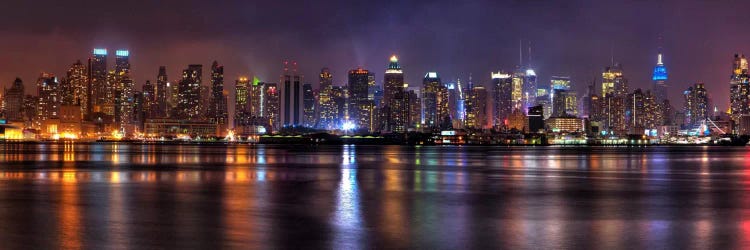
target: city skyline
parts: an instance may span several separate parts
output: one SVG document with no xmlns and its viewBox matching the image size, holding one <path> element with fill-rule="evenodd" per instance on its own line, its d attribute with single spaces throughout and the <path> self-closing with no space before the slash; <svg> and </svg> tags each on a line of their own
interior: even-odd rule
<svg viewBox="0 0 750 250">
<path fill-rule="evenodd" d="M 362 5 L 356 2 L 334 2 L 329 4 L 261 3 L 257 8 L 280 14 L 278 21 L 262 27 L 253 23 L 269 16 L 241 3 L 212 4 L 193 2 L 174 6 L 167 3 L 133 2 L 128 8 L 139 11 L 141 18 L 120 20 L 111 17 L 116 8 L 93 4 L 83 12 L 74 6 L 44 8 L 43 13 L 70 13 L 71 20 L 50 20 L 51 15 L 17 16 L 14 12 L 0 18 L 6 25 L 0 32 L 5 37 L 17 38 L 0 42 L 0 54 L 6 55 L 0 61 L 0 85 L 9 86 L 17 75 L 28 83 L 41 71 L 62 72 L 77 59 L 83 59 L 91 47 L 126 48 L 132 51 L 133 77 L 138 86 L 156 78 L 153 72 L 160 65 L 167 65 L 168 75 L 178 75 L 182 65 L 195 64 L 209 65 L 215 59 L 227 66 L 226 79 L 235 79 L 242 75 L 253 75 L 272 82 L 279 75 L 278 64 L 285 59 L 296 60 L 301 66 L 302 76 L 315 77 L 321 67 L 330 67 L 336 85 L 345 84 L 347 71 L 358 66 L 368 69 L 382 68 L 382 57 L 398 53 L 405 68 L 405 81 L 413 85 L 420 83 L 424 72 L 437 71 L 446 79 L 467 79 L 470 73 L 476 76 L 499 70 L 511 71 L 518 62 L 518 43 L 531 44 L 533 65 L 543 82 L 553 75 L 571 76 L 577 93 L 584 93 L 586 83 L 608 65 L 612 56 L 622 63 L 633 87 L 647 88 L 651 82 L 650 75 L 659 46 L 665 55 L 665 63 L 670 69 L 670 87 L 683 90 L 700 80 L 716 100 L 728 100 L 728 55 L 745 51 L 749 35 L 730 31 L 747 26 L 748 19 L 742 16 L 740 8 L 723 8 L 698 1 L 666 1 L 654 3 L 606 3 L 583 1 L 560 3 L 500 3 L 481 1 L 460 3 L 441 20 L 427 18 L 436 10 L 446 10 L 451 3 L 440 0 L 425 7 L 412 3 L 375 3 L 367 11 L 367 19 L 346 11 Z M 201 19 L 216 21 L 216 25 L 183 18 L 190 12 L 188 8 L 202 9 Z M 33 10 L 30 3 L 11 3 L 9 7 L 21 10 Z M 334 6 L 341 15 L 331 16 L 321 14 L 326 6 Z M 502 18 L 494 19 L 496 14 L 483 9 L 506 9 Z M 84 16 L 93 24 L 84 29 L 76 23 Z M 670 90 L 670 99 L 678 99 L 680 94 Z M 715 103 L 726 110 L 728 101 Z M 703 22 L 707 15 L 718 21 Z M 632 20 L 631 13 L 638 13 L 638 20 Z M 174 10 L 164 14 L 160 9 Z M 617 12 L 603 11 L 608 9 L 622 10 Z M 218 15 L 228 18 L 209 18 Z"/>
</svg>

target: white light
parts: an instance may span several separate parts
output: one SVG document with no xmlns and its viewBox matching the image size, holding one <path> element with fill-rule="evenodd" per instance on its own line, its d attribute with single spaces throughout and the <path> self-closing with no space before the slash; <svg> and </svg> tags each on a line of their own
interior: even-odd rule
<svg viewBox="0 0 750 250">
<path fill-rule="evenodd" d="M 436 72 L 429 72 L 426 74 L 426 78 L 437 78 L 438 76 Z"/>
<path fill-rule="evenodd" d="M 526 75 L 531 76 L 536 76 L 536 74 L 534 70 L 533 69 L 529 69 L 526 71 Z"/>
<path fill-rule="evenodd" d="M 355 129 L 356 125 L 349 121 L 347 121 L 342 125 L 342 129 L 345 130 L 351 130 Z"/>
<path fill-rule="evenodd" d="M 503 73 L 499 72 L 495 73 L 496 72 L 491 72 L 491 78 L 494 79 L 503 79 L 510 78 L 510 74 Z"/>
</svg>

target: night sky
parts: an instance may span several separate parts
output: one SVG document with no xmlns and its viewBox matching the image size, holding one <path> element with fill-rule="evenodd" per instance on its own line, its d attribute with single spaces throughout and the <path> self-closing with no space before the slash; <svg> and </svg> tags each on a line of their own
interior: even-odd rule
<svg viewBox="0 0 750 250">
<path fill-rule="evenodd" d="M 132 1 L 74 1 L 36 0 L 3 2 L 0 15 L 0 84 L 7 87 L 17 75 L 31 88 L 41 70 L 61 75 L 77 59 L 85 60 L 95 46 L 109 48 L 112 66 L 114 49 L 125 48 L 131 51 L 132 72 L 138 87 L 146 80 L 155 80 L 159 65 L 167 65 L 170 81 L 175 81 L 186 64 L 203 64 L 206 84 L 210 63 L 215 59 L 225 66 L 225 87 L 230 90 L 239 75 L 254 75 L 265 81 L 278 82 L 283 59 L 297 60 L 306 82 L 317 84 L 317 75 L 321 67 L 329 67 L 333 71 L 335 84 L 342 85 L 346 82 L 346 71 L 359 66 L 374 71 L 380 84 L 390 54 L 397 54 L 406 73 L 406 82 L 419 86 L 426 71 L 438 71 L 444 80 L 467 79 L 470 72 L 477 84 L 489 82 L 489 72 L 502 69 L 510 72 L 519 61 L 519 39 L 532 46 L 531 63 L 544 83 L 553 75 L 570 75 L 576 89 L 580 91 L 610 63 L 611 55 L 622 64 L 632 87 L 650 88 L 650 77 L 661 42 L 669 73 L 670 97 L 679 108 L 682 104 L 681 91 L 696 81 L 705 82 L 715 104 L 722 108 L 727 107 L 729 78 L 732 54 L 744 52 L 750 53 L 750 1 L 554 1 L 400 1 L 197 1 L 193 0 L 173 1 L 136 0 Z"/>
</svg>

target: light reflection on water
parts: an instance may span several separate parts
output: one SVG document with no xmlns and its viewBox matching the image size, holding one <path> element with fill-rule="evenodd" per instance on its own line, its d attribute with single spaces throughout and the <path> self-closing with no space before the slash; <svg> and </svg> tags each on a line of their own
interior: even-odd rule
<svg viewBox="0 0 750 250">
<path fill-rule="evenodd" d="M 232 145 L 220 146 L 175 145 L 81 144 L 0 144 L 0 215 L 0 242 L 10 242 L 10 249 L 34 245 L 44 248 L 225 248 L 365 248 L 371 246 L 386 248 L 597 248 L 735 248 L 750 243 L 749 207 L 750 167 L 744 148 L 590 148 L 584 149 L 538 148 L 361 146 L 295 146 Z"/>
</svg>

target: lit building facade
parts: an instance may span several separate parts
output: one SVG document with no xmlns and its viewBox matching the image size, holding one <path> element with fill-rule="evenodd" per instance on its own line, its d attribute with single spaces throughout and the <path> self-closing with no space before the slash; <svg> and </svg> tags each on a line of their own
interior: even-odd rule
<svg viewBox="0 0 750 250">
<path fill-rule="evenodd" d="M 748 62 L 745 56 L 735 54 L 734 56 L 732 72 L 730 80 L 730 112 L 732 120 L 736 123 L 739 123 L 739 119 L 741 116 L 750 114 L 750 100 L 748 97 L 750 94 L 750 76 L 748 76 Z"/>
<path fill-rule="evenodd" d="M 703 83 L 697 83 L 685 90 L 683 94 L 685 99 L 684 114 L 685 112 L 685 125 L 689 128 L 694 128 L 705 124 L 706 120 L 710 118 L 709 112 L 711 110 L 707 91 Z"/>
<path fill-rule="evenodd" d="M 179 119 L 188 120 L 197 120 L 201 118 L 201 100 L 202 72 L 202 65 L 196 64 L 189 65 L 187 69 L 183 70 L 182 80 L 179 83 L 178 92 L 177 115 Z"/>
<path fill-rule="evenodd" d="M 24 121 L 24 114 L 23 109 L 25 90 L 23 82 L 20 78 L 16 78 L 10 88 L 6 88 L 4 92 L 3 104 L 4 112 L 6 119 L 13 122 Z"/>
<path fill-rule="evenodd" d="M 217 61 L 213 61 L 211 68 L 211 83 L 210 98 L 208 103 L 207 116 L 209 121 L 221 125 L 227 124 L 228 119 L 227 96 L 224 90 L 224 66 L 219 65 Z"/>
<path fill-rule="evenodd" d="M 508 126 L 508 120 L 513 110 L 521 110 L 519 109 L 513 109 L 512 89 L 513 85 L 512 78 L 510 74 L 502 72 L 492 72 L 491 76 L 493 91 L 493 97 L 494 111 L 493 118 L 494 126 L 500 128 Z"/>
</svg>

